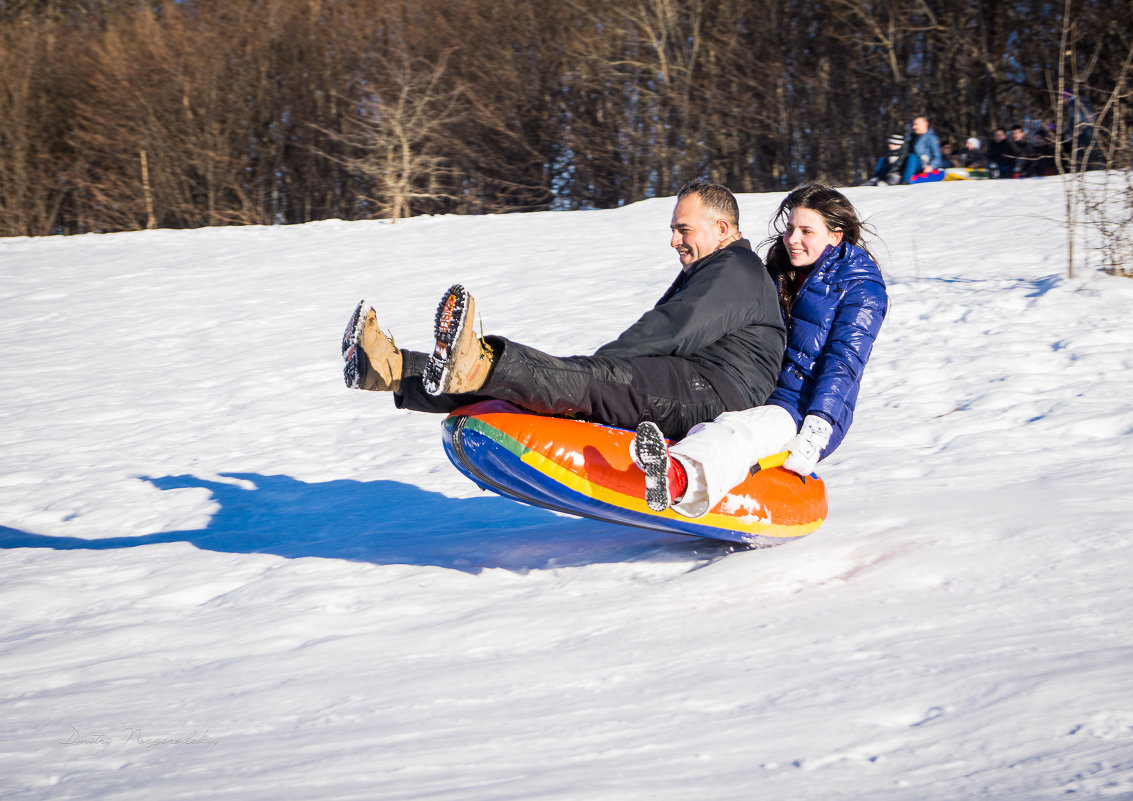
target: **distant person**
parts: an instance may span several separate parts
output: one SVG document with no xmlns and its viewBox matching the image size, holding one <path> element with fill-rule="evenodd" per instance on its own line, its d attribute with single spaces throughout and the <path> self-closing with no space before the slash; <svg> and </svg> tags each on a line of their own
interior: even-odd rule
<svg viewBox="0 0 1133 801">
<path fill-rule="evenodd" d="M 785 330 L 772 281 L 764 265 L 739 230 L 737 199 L 722 186 L 697 181 L 682 188 L 672 214 L 670 244 L 677 252 L 682 269 L 657 303 L 616 339 L 589 356 L 556 357 L 499 336 L 477 336 L 474 330 L 475 300 L 462 286 L 454 285 L 442 297 L 435 318 L 433 354 L 400 349 L 378 325 L 376 311 L 360 301 L 343 335 L 344 378 L 348 387 L 391 393 L 396 407 L 443 414 L 478 400 L 502 399 L 539 414 L 569 415 L 630 430 L 646 419 L 655 421 L 669 436 L 683 436 L 691 426 L 725 412 L 762 404 L 774 387 L 783 354 Z M 551 294 L 533 300 L 542 307 L 551 302 Z"/>
<path fill-rule="evenodd" d="M 975 137 L 970 137 L 965 142 L 965 148 L 959 156 L 960 166 L 969 169 L 985 169 L 988 165 L 988 158 L 981 148 L 981 142 L 979 138 Z"/>
<path fill-rule="evenodd" d="M 907 151 L 905 147 L 905 138 L 903 134 L 898 133 L 889 137 L 887 141 L 888 152 L 878 158 L 872 177 L 866 181 L 866 185 L 876 186 L 881 185 L 896 185 L 901 183 Z"/>
<path fill-rule="evenodd" d="M 1089 102 L 1069 89 L 1064 89 L 1062 93 L 1064 112 L 1063 130 L 1061 137 L 1063 158 L 1067 166 L 1077 165 L 1081 167 L 1085 167 L 1090 155 L 1089 150 L 1093 139 L 1096 117 Z"/>
<path fill-rule="evenodd" d="M 1048 176 L 1056 174 L 1055 153 L 1055 143 L 1051 131 L 1045 127 L 1039 126 L 1032 134 L 1032 157 L 1028 177 Z"/>
<path fill-rule="evenodd" d="M 1010 178 L 1014 176 L 1015 162 L 1018 155 L 1018 150 L 1004 128 L 998 128 L 993 132 L 992 140 L 986 151 L 991 178 Z"/>
<path fill-rule="evenodd" d="M 1016 178 L 1027 177 L 1032 173 L 1035 156 L 1035 149 L 1031 140 L 1026 134 L 1025 130 L 1021 124 L 1014 124 L 1010 131 L 1010 138 L 1016 152 L 1014 168 L 1012 176 Z"/>
<path fill-rule="evenodd" d="M 766 265 L 778 284 L 783 314 L 789 322 L 787 351 L 777 384 L 766 405 L 717 417 L 714 421 L 694 427 L 685 438 L 668 448 L 660 430 L 649 421 L 638 425 L 632 453 L 646 474 L 646 502 L 655 512 L 671 507 L 689 518 L 703 515 L 748 476 L 750 467 L 765 456 L 789 450 L 784 468 L 802 475 L 810 474 L 819 460 L 833 452 L 850 427 L 864 369 L 889 305 L 882 273 L 863 243 L 860 216 L 846 197 L 830 187 L 811 183 L 789 193 L 772 220 L 779 234 L 772 238 Z"/>
<path fill-rule="evenodd" d="M 941 154 L 943 159 L 946 163 L 947 167 L 962 167 L 962 155 L 955 153 L 952 142 L 945 140 L 940 143 Z"/>
<path fill-rule="evenodd" d="M 949 166 L 942 154 L 938 137 L 930 127 L 928 119 L 924 115 L 914 119 L 912 125 L 912 132 L 909 138 L 910 149 L 902 179 L 904 184 L 910 183 L 914 174 L 935 169 L 942 169 Z"/>
</svg>

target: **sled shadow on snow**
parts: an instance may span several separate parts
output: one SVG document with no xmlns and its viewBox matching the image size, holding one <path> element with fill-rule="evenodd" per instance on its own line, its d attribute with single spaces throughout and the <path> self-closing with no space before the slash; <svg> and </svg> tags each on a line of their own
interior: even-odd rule
<svg viewBox="0 0 1133 801">
<path fill-rule="evenodd" d="M 476 573 L 491 567 L 519 571 L 599 563 L 643 561 L 697 561 L 711 559 L 737 549 L 734 544 L 648 531 L 561 515 L 491 495 L 468 499 L 449 498 L 402 482 L 341 480 L 308 484 L 285 475 L 221 474 L 232 482 L 208 480 L 194 476 L 139 477 L 161 490 L 207 489 L 219 507 L 205 528 L 96 539 L 39 535 L 0 525 L 0 548 L 34 548 L 106 550 L 185 541 L 201 549 L 232 553 L 263 553 L 289 558 L 314 557 L 388 564 L 430 565 Z"/>
</svg>

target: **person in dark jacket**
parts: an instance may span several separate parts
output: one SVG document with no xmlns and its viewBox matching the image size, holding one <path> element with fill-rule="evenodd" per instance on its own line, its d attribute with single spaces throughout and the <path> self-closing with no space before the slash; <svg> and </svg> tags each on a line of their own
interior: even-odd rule
<svg viewBox="0 0 1133 801">
<path fill-rule="evenodd" d="M 1013 178 L 1015 173 L 1015 162 L 1018 155 L 1018 149 L 1008 136 L 1005 128 L 997 128 L 993 133 L 992 141 L 987 150 L 987 156 L 991 173 L 993 178 Z"/>
<path fill-rule="evenodd" d="M 653 420 L 668 436 L 682 437 L 690 427 L 729 410 L 739 410 L 763 403 L 774 387 L 783 351 L 786 330 L 777 308 L 775 287 L 764 265 L 739 230 L 737 200 L 725 187 L 698 182 L 681 189 L 671 222 L 671 244 L 678 253 L 683 269 L 654 307 L 618 337 L 589 356 L 557 357 L 499 336 L 474 336 L 475 299 L 458 284 L 443 295 L 435 323 L 436 345 L 432 354 L 398 349 L 377 325 L 376 313 L 362 301 L 355 310 L 343 338 L 344 374 L 348 387 L 392 391 L 398 408 L 444 413 L 477 400 L 502 399 L 539 414 L 567 415 L 632 430 L 642 420 Z"/>
<path fill-rule="evenodd" d="M 1026 177 L 1050 176 L 1056 174 L 1055 154 L 1056 150 L 1052 132 L 1046 127 L 1041 125 L 1036 127 L 1032 135 L 1032 159 L 1029 164 Z"/>
<path fill-rule="evenodd" d="M 900 184 L 907 154 L 904 135 L 899 133 L 890 136 L 887 142 L 888 153 L 878 158 L 873 175 L 865 184 L 873 186 L 884 185 L 890 186 Z"/>
<path fill-rule="evenodd" d="M 1033 143 L 1027 136 L 1024 127 L 1019 124 L 1014 124 L 1010 131 L 1010 138 L 1015 150 L 1014 172 L 1011 177 L 1016 178 L 1029 176 L 1033 170 L 1033 164 L 1036 159 L 1036 155 Z"/>
<path fill-rule="evenodd" d="M 638 427 L 633 456 L 646 472 L 646 501 L 657 512 L 669 507 L 691 518 L 705 513 L 748 476 L 751 466 L 765 456 L 789 450 L 784 467 L 802 475 L 811 473 L 818 461 L 839 447 L 852 421 L 862 375 L 889 305 L 885 283 L 878 266 L 862 242 L 863 226 L 854 207 L 840 192 L 818 183 L 795 188 L 784 200 L 772 221 L 780 234 L 771 240 L 767 266 L 777 283 L 788 330 L 787 350 L 777 385 L 765 405 L 739 412 L 727 412 L 709 423 L 695 426 L 685 438 L 668 449 L 661 432 L 647 421 Z"/>
<path fill-rule="evenodd" d="M 988 167 L 988 157 L 981 148 L 982 143 L 978 137 L 970 137 L 965 142 L 965 149 L 959 154 L 957 166 L 969 169 L 979 169 Z"/>
</svg>

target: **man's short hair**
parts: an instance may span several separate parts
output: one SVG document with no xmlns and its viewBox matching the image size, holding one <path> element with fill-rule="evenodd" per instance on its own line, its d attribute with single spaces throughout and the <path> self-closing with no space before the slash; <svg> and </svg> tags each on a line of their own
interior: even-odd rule
<svg viewBox="0 0 1133 801">
<path fill-rule="evenodd" d="M 726 187 L 702 181 L 694 181 L 685 185 L 678 194 L 678 201 L 689 195 L 694 195 L 698 196 L 706 210 L 722 219 L 726 220 L 729 224 L 738 229 L 739 225 L 739 215 L 738 204 L 735 197 Z"/>
</svg>

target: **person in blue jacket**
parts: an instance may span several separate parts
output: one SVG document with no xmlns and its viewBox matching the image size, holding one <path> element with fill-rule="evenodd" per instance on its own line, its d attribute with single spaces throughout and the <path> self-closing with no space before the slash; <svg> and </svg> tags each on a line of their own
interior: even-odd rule
<svg viewBox="0 0 1133 801">
<path fill-rule="evenodd" d="M 921 116 L 914 119 L 912 125 L 912 133 L 908 141 L 910 151 L 907 158 L 902 183 L 909 184 L 914 174 L 935 169 L 941 169 L 950 166 L 942 153 L 939 138 L 931 128 L 926 117 Z"/>
<path fill-rule="evenodd" d="M 782 202 L 772 220 L 777 235 L 768 240 L 767 268 L 777 284 L 782 312 L 788 330 L 787 347 L 776 387 L 764 405 L 737 412 L 728 412 L 692 428 L 687 436 L 669 448 L 659 429 L 651 422 L 640 423 L 632 448 L 634 459 L 646 473 L 646 502 L 657 512 L 669 507 L 691 518 L 704 514 L 747 477 L 751 466 L 765 456 L 789 450 L 784 467 L 801 475 L 810 474 L 819 460 L 833 452 L 842 441 L 852 421 L 862 375 L 889 305 L 883 274 L 862 241 L 863 225 L 853 205 L 841 192 L 821 184 L 807 184 L 792 190 Z"/>
</svg>

